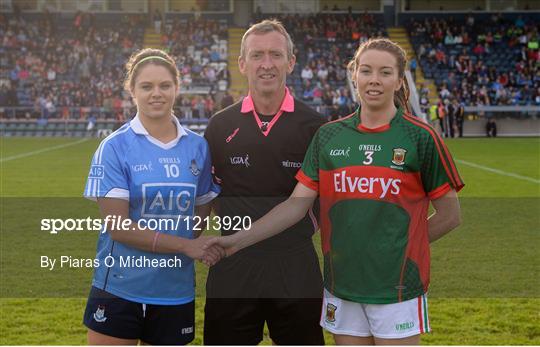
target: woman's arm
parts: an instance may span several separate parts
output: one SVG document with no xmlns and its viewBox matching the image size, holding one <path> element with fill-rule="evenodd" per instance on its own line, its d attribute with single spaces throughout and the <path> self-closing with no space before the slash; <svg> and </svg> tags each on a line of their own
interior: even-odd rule
<svg viewBox="0 0 540 347">
<path fill-rule="evenodd" d="M 214 245 L 218 245 L 225 249 L 227 257 L 233 254 L 240 250 L 263 240 L 271 237 L 285 230 L 300 221 L 306 214 L 318 195 L 318 192 L 307 187 L 299 182 L 290 197 L 285 201 L 276 206 L 269 212 L 258 220 L 248 229 L 240 231 L 232 235 L 216 238 L 208 241 L 205 247 L 209 247 Z"/>
<path fill-rule="evenodd" d="M 118 222 L 113 224 L 110 220 L 107 220 L 107 216 L 116 216 L 116 220 L 130 220 L 129 215 L 129 202 L 125 200 L 114 198 L 98 198 L 97 201 L 102 215 L 108 222 L 106 229 L 112 239 L 138 249 L 150 252 L 161 253 L 181 253 L 191 258 L 199 260 L 204 259 L 217 261 L 219 258 L 215 248 L 203 250 L 203 246 L 212 237 L 200 237 L 193 240 L 163 233 L 158 233 L 148 229 L 139 229 L 136 223 L 132 221 L 128 230 L 117 229 Z"/>
<path fill-rule="evenodd" d="M 206 204 L 197 206 L 195 208 L 195 215 L 201 219 L 201 220 L 205 220 L 205 218 L 209 217 L 211 213 L 212 209 L 212 201 Z M 201 235 L 204 230 L 201 229 L 203 228 L 198 228 L 200 229 L 194 230 L 194 234 L 195 238 L 197 238 Z"/>
<path fill-rule="evenodd" d="M 452 189 L 443 196 L 435 200 L 432 200 L 432 204 L 435 210 L 435 211 L 428 219 L 428 234 L 430 243 L 437 240 L 461 224 L 461 218 L 460 205 L 456 191 Z"/>
</svg>

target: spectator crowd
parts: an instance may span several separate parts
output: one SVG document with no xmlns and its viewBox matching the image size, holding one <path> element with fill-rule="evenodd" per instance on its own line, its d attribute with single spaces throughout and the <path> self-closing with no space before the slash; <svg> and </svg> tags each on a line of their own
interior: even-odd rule
<svg viewBox="0 0 540 347">
<path fill-rule="evenodd" d="M 362 15 L 322 13 L 310 15 L 287 15 L 278 17 L 289 31 L 296 46 L 295 53 L 297 60 L 297 65 L 290 82 L 297 97 L 310 104 L 325 116 L 334 118 L 347 115 L 353 112 L 357 105 L 352 96 L 350 87 L 347 82 L 347 65 L 358 45 L 371 37 L 384 36 L 384 29 L 382 19 L 366 12 Z"/>
<path fill-rule="evenodd" d="M 470 14 L 461 22 L 451 17 L 443 19 L 426 19 L 422 21 L 414 20 L 409 24 L 409 31 L 423 69 L 434 76 L 438 88 L 439 96 L 445 105 L 455 99 L 467 105 L 540 105 L 540 76 L 538 72 L 540 64 L 539 45 L 539 34 L 540 22 L 520 16 L 512 20 L 504 17 L 500 14 L 493 14 L 486 20 L 479 20 Z"/>
<path fill-rule="evenodd" d="M 128 118 L 134 110 L 130 95 L 123 89 L 124 65 L 132 53 L 142 47 L 147 18 L 141 15 L 121 15 L 109 25 L 89 13 L 77 13 L 69 23 L 56 19 L 55 15 L 46 12 L 35 18 L 29 19 L 18 14 L 0 15 L 0 106 L 32 106 L 35 115 L 43 117 L 84 117 L 91 107 L 99 107 L 102 115 L 119 119 Z M 177 110 L 192 116 L 208 117 L 214 110 L 214 93 L 219 88 L 226 89 L 228 84 L 228 73 L 225 62 L 227 52 L 222 50 L 227 36 L 225 28 L 214 21 L 198 19 L 184 21 L 172 20 L 164 25 L 166 29 L 162 36 L 162 42 L 177 61 L 181 74 L 183 88 L 190 90 L 199 85 L 208 87 L 204 97 L 189 97 L 185 95 L 177 100 Z M 79 108 L 79 114 L 72 114 L 72 108 Z M 188 104 L 192 106 L 189 112 L 185 108 Z"/>
<path fill-rule="evenodd" d="M 89 107 L 99 107 L 104 115 L 124 119 L 131 115 L 133 106 L 130 96 L 123 88 L 123 66 L 132 53 L 142 47 L 145 28 L 150 21 L 146 15 L 121 15 L 105 17 L 79 12 L 68 21 L 59 14 L 46 13 L 24 17 L 17 11 L 13 14 L 0 14 L 0 106 L 31 106 L 40 117 L 84 117 Z M 426 77 L 435 79 L 442 105 L 511 105 L 540 105 L 539 42 L 540 22 L 521 16 L 510 19 L 497 13 L 484 18 L 469 15 L 461 19 L 446 17 L 412 20 L 408 27 L 418 60 L 411 63 L 411 69 L 422 68 Z M 292 14 L 278 16 L 294 39 L 297 66 L 287 82 L 293 93 L 329 118 L 350 114 L 356 106 L 347 77 L 347 65 L 358 45 L 371 37 L 386 36 L 382 16 L 367 13 L 361 14 L 320 13 L 308 15 Z M 227 22 L 202 18 L 183 19 L 175 16 L 163 19 L 159 13 L 152 16 L 161 43 L 177 62 L 181 75 L 182 90 L 191 94 L 181 94 L 176 103 L 175 112 L 185 118 L 207 118 L 218 109 L 215 97 L 216 92 L 226 92 L 231 82 L 227 68 Z M 420 102 L 426 112 L 430 112 L 428 88 L 419 86 Z M 81 114 L 71 114 L 71 107 L 81 108 Z"/>
</svg>

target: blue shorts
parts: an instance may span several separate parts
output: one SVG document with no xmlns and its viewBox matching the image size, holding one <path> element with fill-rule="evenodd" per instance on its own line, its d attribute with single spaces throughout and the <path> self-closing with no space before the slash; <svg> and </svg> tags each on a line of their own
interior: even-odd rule
<svg viewBox="0 0 540 347">
<path fill-rule="evenodd" d="M 194 340 L 194 328 L 195 306 L 194 301 L 179 305 L 157 305 L 143 304 L 123 299 L 92 286 L 84 315 L 84 323 L 89 329 L 105 335 L 125 339 L 138 339 L 148 344 L 155 345 L 184 345 Z"/>
</svg>

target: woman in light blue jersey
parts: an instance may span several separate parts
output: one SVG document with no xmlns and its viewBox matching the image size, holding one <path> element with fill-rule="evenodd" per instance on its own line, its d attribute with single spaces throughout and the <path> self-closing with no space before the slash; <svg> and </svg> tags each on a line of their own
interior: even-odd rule
<svg viewBox="0 0 540 347">
<path fill-rule="evenodd" d="M 191 218 L 195 213 L 208 214 L 209 203 L 220 191 L 211 178 L 211 162 L 207 144 L 204 138 L 182 127 L 172 110 L 179 87 L 179 73 L 173 60 L 161 50 L 145 49 L 132 55 L 126 66 L 127 74 L 125 87 L 131 94 L 137 106 L 137 113 L 133 119 L 102 141 L 93 157 L 84 195 L 98 203 L 106 229 L 99 236 L 96 259 L 99 265 L 95 268 L 92 286 L 84 317 L 84 323 L 88 328 L 88 343 L 94 345 L 139 344 L 137 343 L 178 345 L 188 343 L 194 339 L 194 259 L 210 261 L 221 256 L 218 248 L 203 253 L 202 247 L 208 238 L 199 236 L 192 228 Z"/>
</svg>

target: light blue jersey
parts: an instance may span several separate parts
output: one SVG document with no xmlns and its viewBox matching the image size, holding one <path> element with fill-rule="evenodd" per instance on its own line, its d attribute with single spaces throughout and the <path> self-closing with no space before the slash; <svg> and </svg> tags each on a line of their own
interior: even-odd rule
<svg viewBox="0 0 540 347">
<path fill-rule="evenodd" d="M 194 224 L 183 221 L 185 216 L 193 216 L 195 207 L 209 202 L 219 194 L 219 187 L 213 183 L 211 173 L 211 161 L 207 143 L 203 137 L 183 128 L 175 117 L 173 118 L 177 128 L 177 138 L 169 143 L 165 144 L 150 136 L 137 115 L 132 121 L 126 124 L 101 142 L 93 158 L 84 194 L 88 198 L 94 200 L 99 197 L 117 198 L 129 201 L 129 216 L 134 222 L 142 219 L 146 222 L 155 223 L 165 218 L 180 222 L 173 227 L 164 225 L 158 231 L 187 238 L 193 238 L 193 231 L 187 229 Z M 178 305 L 194 300 L 194 269 L 193 260 L 181 254 L 160 254 L 142 251 L 113 240 L 108 232 L 100 233 L 97 248 L 97 258 L 101 265 L 94 270 L 93 286 L 125 299 L 141 303 L 164 305 Z"/>
</svg>

